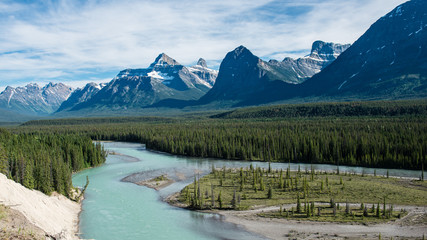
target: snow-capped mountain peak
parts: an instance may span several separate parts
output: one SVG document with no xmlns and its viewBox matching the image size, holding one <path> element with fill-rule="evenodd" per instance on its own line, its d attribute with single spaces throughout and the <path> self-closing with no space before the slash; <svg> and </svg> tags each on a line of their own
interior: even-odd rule
<svg viewBox="0 0 427 240">
<path fill-rule="evenodd" d="M 164 53 L 161 53 L 149 67 L 149 68 L 164 67 L 169 66 L 180 65 L 177 61 L 173 59 Z"/>
<path fill-rule="evenodd" d="M 203 81 L 202 84 L 203 84 L 210 88 L 215 84 L 216 79 L 218 75 L 218 71 L 208 68 L 206 61 L 202 58 L 200 58 L 197 62 L 197 64 L 188 68 L 188 70 L 192 73 L 196 75 Z"/>
<path fill-rule="evenodd" d="M 74 89 L 61 83 L 53 84 L 55 83 L 49 83 L 41 88 L 37 83 L 30 83 L 23 87 L 14 88 L 9 86 L 0 94 L 0 108 L 4 108 L 21 112 L 27 114 L 46 115 L 52 113 L 57 110 L 60 105 L 68 98 L 73 90 Z"/>
<path fill-rule="evenodd" d="M 200 58 L 198 59 L 200 60 L 198 60 L 196 65 L 206 68 L 207 68 L 207 64 L 205 60 L 206 59 Z"/>
</svg>

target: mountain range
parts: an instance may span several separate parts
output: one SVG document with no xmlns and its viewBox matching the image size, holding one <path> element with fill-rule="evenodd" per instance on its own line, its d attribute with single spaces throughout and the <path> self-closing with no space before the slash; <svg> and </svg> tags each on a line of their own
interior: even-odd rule
<svg viewBox="0 0 427 240">
<path fill-rule="evenodd" d="M 0 108 L 29 115 L 49 115 L 56 111 L 63 102 L 68 99 L 73 90 L 73 88 L 61 83 L 55 83 L 57 84 L 50 83 L 43 87 L 41 87 L 37 84 L 29 84 L 23 87 L 14 88 L 9 86 L 0 94 Z"/>
<path fill-rule="evenodd" d="M 217 71 L 207 68 L 206 63 L 204 59 L 199 59 L 198 65 L 188 68 L 179 63 L 167 55 L 162 52 L 148 68 L 138 69 L 126 69 L 122 71 L 111 81 L 103 86 L 99 86 L 92 84 L 88 85 L 80 91 L 75 91 L 68 100 L 64 102 L 58 111 L 76 111 L 89 108 L 104 109 L 123 109 L 147 107 L 162 100 L 171 98 L 182 100 L 196 100 L 205 94 L 212 86 L 215 82 Z"/>
<path fill-rule="evenodd" d="M 330 63 L 325 65 L 322 70 L 310 78 L 306 80 L 301 76 L 301 81 L 294 77 L 294 81 L 290 81 L 284 77 L 284 71 L 274 67 L 287 63 L 295 69 L 294 63 L 305 59 L 293 60 L 286 59 L 282 62 L 264 62 L 254 55 L 247 49 L 241 46 L 228 53 L 221 65 L 217 81 L 213 89 L 200 99 L 199 104 L 206 104 L 221 100 L 235 100 L 234 106 L 256 105 L 277 102 L 337 101 L 415 98 L 427 98 L 427 2 L 422 0 L 411 0 L 399 6 L 378 20 L 352 45 L 339 47 L 346 50 Z M 310 54 L 315 56 L 316 52 Z"/>
<path fill-rule="evenodd" d="M 299 93 L 303 97 L 312 96 L 335 99 L 376 99 L 423 98 L 427 96 L 427 1 L 421 0 L 411 0 L 399 6 L 378 20 L 350 47 L 331 64 L 318 74 L 302 84 Z"/>
<path fill-rule="evenodd" d="M 134 112 L 138 109 L 155 109 L 159 107 L 166 108 L 206 109 L 212 107 L 257 105 L 278 102 L 369 100 L 376 99 L 423 98 L 427 97 L 427 18 L 427 3 L 422 0 L 412 0 L 399 6 L 378 20 L 352 45 L 314 41 L 309 55 L 297 59 L 285 58 L 281 61 L 273 60 L 265 61 L 256 56 L 244 46 L 240 46 L 227 54 L 221 63 L 219 71 L 208 69 L 205 59 L 199 59 L 196 66 L 186 67 L 162 52 L 148 68 L 122 70 L 119 74 L 108 83 L 100 85 L 91 82 L 83 88 L 74 90 L 62 84 L 49 84 L 42 88 L 34 84 L 16 88 L 8 87 L 0 95 L 0 108 L 27 114 L 44 115 L 56 112 L 62 116 L 67 113 L 78 115 L 93 111 L 106 112 L 123 111 Z"/>
<path fill-rule="evenodd" d="M 271 60 L 267 62 L 254 55 L 245 46 L 240 46 L 226 55 L 220 66 L 219 74 L 216 83 L 212 89 L 199 100 L 199 104 L 203 104 L 215 101 L 225 101 L 229 100 L 237 102 L 243 102 L 252 105 L 264 102 L 266 99 L 271 98 L 276 91 L 290 86 L 302 83 L 329 65 L 343 52 L 351 45 L 345 44 L 328 43 L 321 41 L 315 41 L 312 46 L 311 53 L 305 57 L 297 59 L 287 58 L 280 62 L 276 60 Z"/>
</svg>

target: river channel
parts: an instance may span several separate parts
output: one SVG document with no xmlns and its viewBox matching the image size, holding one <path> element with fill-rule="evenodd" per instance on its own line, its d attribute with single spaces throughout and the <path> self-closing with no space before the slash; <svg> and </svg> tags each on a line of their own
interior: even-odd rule
<svg viewBox="0 0 427 240">
<path fill-rule="evenodd" d="M 174 207 L 164 202 L 163 198 L 175 192 L 179 191 L 194 180 L 195 175 L 202 176 L 210 172 L 212 164 L 218 167 L 248 167 L 251 163 L 255 166 L 268 167 L 268 163 L 258 162 L 232 161 L 182 157 L 146 150 L 142 144 L 115 142 L 104 142 L 105 149 L 115 153 L 109 155 L 105 164 L 99 167 L 85 170 L 73 175 L 73 185 L 81 187 L 85 185 L 87 176 L 89 177 L 90 183 L 86 191 L 80 216 L 80 226 L 81 238 L 103 240 L 116 239 L 263 239 L 262 237 L 251 233 L 237 225 L 226 222 L 222 217 L 216 214 L 199 213 Z M 149 179 L 164 174 L 166 174 L 176 182 L 158 191 L 121 180 L 130 175 L 138 180 Z M 420 171 L 398 170 L 389 170 L 389 176 L 408 177 L 419 177 Z M 357 167 L 350 167 L 340 166 L 340 172 L 373 174 L 374 169 Z M 323 165 L 313 165 L 313 169 L 325 171 L 335 171 L 337 166 L 321 164 Z M 291 169 L 296 170 L 299 166 L 301 170 L 310 169 L 311 165 L 305 164 L 290 164 Z M 288 168 L 288 163 L 272 163 L 271 168 Z M 384 175 L 387 170 L 383 169 L 376 169 L 376 173 Z"/>
</svg>

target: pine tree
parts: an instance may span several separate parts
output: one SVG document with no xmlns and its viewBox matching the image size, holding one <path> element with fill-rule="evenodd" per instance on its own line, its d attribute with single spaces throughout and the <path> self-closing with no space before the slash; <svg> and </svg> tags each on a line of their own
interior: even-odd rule
<svg viewBox="0 0 427 240">
<path fill-rule="evenodd" d="M 349 215 L 350 213 L 350 206 L 347 200 L 346 203 L 346 207 L 345 211 L 346 215 Z"/>
<path fill-rule="evenodd" d="M 264 191 L 265 189 L 264 182 L 263 181 L 263 177 L 261 177 L 260 180 L 260 191 Z"/>
<path fill-rule="evenodd" d="M 8 167 L 9 169 L 8 163 L 8 159 L 6 155 L 6 152 L 1 143 L 0 144 L 0 173 L 2 173 L 6 175 L 7 177 L 8 173 Z"/>
<path fill-rule="evenodd" d="M 422 162 L 421 175 L 421 181 L 424 181 L 424 165 Z"/>
<path fill-rule="evenodd" d="M 366 205 L 365 204 L 363 211 L 363 215 L 364 217 L 368 217 L 368 210 Z"/>
<path fill-rule="evenodd" d="M 301 210 L 301 205 L 299 193 L 298 192 L 297 199 L 297 213 L 301 213 L 302 209 Z"/>
<path fill-rule="evenodd" d="M 223 207 L 222 196 L 222 192 L 220 191 L 218 195 L 218 199 L 217 199 L 219 206 L 220 209 L 224 208 Z"/>
<path fill-rule="evenodd" d="M 211 207 L 214 208 L 215 208 L 215 200 L 214 191 L 214 187 L 212 183 L 211 184 Z"/>
<path fill-rule="evenodd" d="M 236 189 L 234 189 L 233 197 L 231 201 L 232 208 L 235 209 L 237 208 L 237 202 L 236 193 Z"/>
<path fill-rule="evenodd" d="M 273 190 L 270 184 L 268 191 L 267 197 L 268 199 L 272 199 L 273 197 Z"/>
<path fill-rule="evenodd" d="M 376 217 L 379 218 L 380 216 L 380 205 L 378 202 L 376 209 Z"/>
<path fill-rule="evenodd" d="M 313 200 L 311 203 L 310 209 L 311 211 L 311 216 L 315 216 L 314 215 L 315 204 Z"/>
</svg>

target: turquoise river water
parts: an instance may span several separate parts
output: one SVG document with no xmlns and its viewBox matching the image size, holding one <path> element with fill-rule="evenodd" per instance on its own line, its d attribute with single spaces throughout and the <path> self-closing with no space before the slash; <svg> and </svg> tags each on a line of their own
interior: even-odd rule
<svg viewBox="0 0 427 240">
<path fill-rule="evenodd" d="M 141 144 L 113 142 L 104 142 L 105 149 L 116 153 L 108 156 L 105 164 L 99 167 L 86 170 L 73 175 L 73 185 L 81 187 L 86 184 L 86 176 L 89 176 L 90 183 L 86 191 L 80 216 L 80 230 L 82 239 L 95 239 L 99 240 L 118 239 L 183 239 L 187 240 L 196 239 L 263 239 L 262 237 L 251 233 L 237 225 L 225 222 L 223 218 L 216 214 L 199 213 L 174 207 L 162 201 L 164 197 L 181 190 L 185 186 L 193 181 L 195 175 L 203 175 L 209 173 L 213 163 L 216 167 L 248 167 L 251 162 L 218 160 L 180 157 L 146 150 Z M 134 179 L 141 180 L 151 178 L 162 174 L 166 174 L 176 181 L 167 187 L 158 191 L 121 180 L 130 175 L 130 180 Z M 396 170 L 389 170 L 390 176 L 419 177 L 420 171 Z M 374 170 L 366 168 L 340 166 L 340 171 L 372 174 Z M 337 166 L 329 165 L 312 165 L 317 170 L 335 171 Z M 300 167 L 302 171 L 312 166 L 304 164 L 290 164 L 291 170 Z M 288 163 L 271 163 L 272 168 L 288 168 Z M 267 167 L 267 163 L 257 162 L 252 162 L 256 166 Z M 386 174 L 386 169 L 377 169 L 376 174 Z"/>
</svg>

